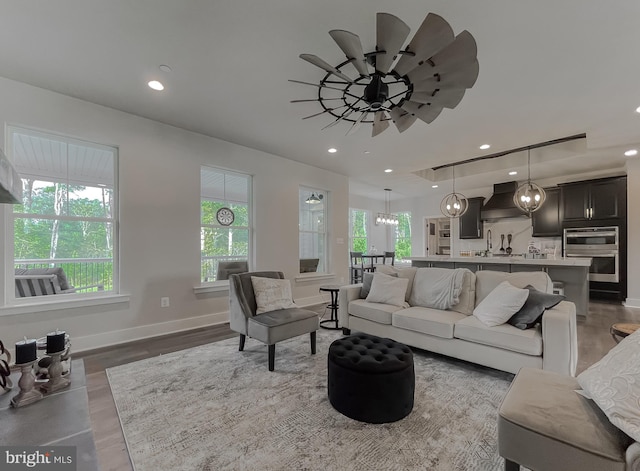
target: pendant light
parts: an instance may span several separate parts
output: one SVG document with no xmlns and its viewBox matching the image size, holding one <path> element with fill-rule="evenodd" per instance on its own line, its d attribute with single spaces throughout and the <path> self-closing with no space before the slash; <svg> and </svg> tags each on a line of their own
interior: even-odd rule
<svg viewBox="0 0 640 471">
<path fill-rule="evenodd" d="M 322 202 L 323 196 L 322 194 L 316 195 L 313 191 L 312 193 L 305 201 L 306 203 L 311 204 L 318 204 Z"/>
<path fill-rule="evenodd" d="M 466 212 L 468 208 L 468 200 L 464 195 L 455 191 L 455 166 L 452 166 L 452 178 L 453 180 L 452 193 L 445 196 L 441 203 L 440 208 L 443 215 L 450 218 L 458 218 Z"/>
<path fill-rule="evenodd" d="M 515 205 L 522 211 L 529 215 L 540 208 L 544 204 L 546 197 L 545 191 L 537 184 L 531 181 L 530 172 L 530 147 L 528 150 L 528 181 L 519 186 L 513 197 Z"/>
<path fill-rule="evenodd" d="M 390 193 L 392 190 L 387 188 L 385 191 L 385 208 L 384 213 L 378 213 L 376 219 L 376 225 L 384 224 L 387 225 L 393 225 L 397 226 L 399 222 L 397 215 L 391 214 L 390 201 Z"/>
</svg>

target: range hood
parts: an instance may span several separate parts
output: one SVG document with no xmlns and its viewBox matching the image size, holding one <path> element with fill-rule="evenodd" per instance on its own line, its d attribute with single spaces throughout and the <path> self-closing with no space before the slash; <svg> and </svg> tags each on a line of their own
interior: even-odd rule
<svg viewBox="0 0 640 471">
<path fill-rule="evenodd" d="M 22 182 L 19 176 L 4 153 L 0 150 L 0 203 L 19 204 L 22 202 Z"/>
<path fill-rule="evenodd" d="M 516 206 L 513 200 L 513 197 L 518 187 L 517 181 L 512 181 L 498 184 L 494 184 L 494 189 L 493 194 L 481 210 L 481 219 L 489 221 L 507 218 L 522 217 L 528 216 Z"/>
</svg>

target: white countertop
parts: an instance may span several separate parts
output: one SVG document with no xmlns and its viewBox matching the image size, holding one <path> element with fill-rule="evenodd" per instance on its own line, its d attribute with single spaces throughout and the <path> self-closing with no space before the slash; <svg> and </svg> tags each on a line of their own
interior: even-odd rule
<svg viewBox="0 0 640 471">
<path fill-rule="evenodd" d="M 520 256 L 502 257 L 491 256 L 487 257 L 465 256 L 452 257 L 447 255 L 434 255 L 436 256 L 418 257 L 406 257 L 405 260 L 418 261 L 434 261 L 450 262 L 473 263 L 496 264 L 533 265 L 556 266 L 579 266 L 590 267 L 592 258 L 583 258 L 573 257 L 567 258 L 563 257 L 547 258 L 539 258 L 533 259 Z"/>
</svg>

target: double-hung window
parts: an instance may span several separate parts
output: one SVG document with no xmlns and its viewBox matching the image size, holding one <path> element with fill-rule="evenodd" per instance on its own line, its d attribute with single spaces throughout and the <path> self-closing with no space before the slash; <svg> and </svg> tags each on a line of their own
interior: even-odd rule
<svg viewBox="0 0 640 471">
<path fill-rule="evenodd" d="M 310 188 L 300 187 L 299 194 L 299 255 L 301 262 L 310 260 L 317 263 L 317 267 L 315 271 L 322 273 L 328 272 L 327 259 L 327 232 L 326 223 L 328 215 L 327 212 L 327 192 L 321 190 Z"/>
<path fill-rule="evenodd" d="M 118 245 L 117 220 L 117 148 L 13 126 L 8 126 L 10 158 L 23 183 L 23 204 L 14 205 L 12 234 L 14 274 L 16 283 L 15 298 L 22 298 L 47 294 L 94 293 L 100 291 L 118 291 L 117 249 Z M 55 284 L 45 286 L 40 275 L 56 273 Z"/>
<path fill-rule="evenodd" d="M 251 257 L 251 176 L 207 166 L 201 166 L 201 282 L 208 282 L 228 280 L 228 275 L 231 274 L 249 271 L 249 261 Z"/>
<path fill-rule="evenodd" d="M 411 212 L 402 212 L 397 214 L 398 218 L 398 225 L 393 228 L 394 232 L 394 244 L 396 255 L 396 259 L 400 260 L 411 256 Z"/>
<path fill-rule="evenodd" d="M 369 226 L 370 212 L 363 210 L 350 208 L 350 251 L 366 253 L 367 252 L 368 242 Z"/>
</svg>

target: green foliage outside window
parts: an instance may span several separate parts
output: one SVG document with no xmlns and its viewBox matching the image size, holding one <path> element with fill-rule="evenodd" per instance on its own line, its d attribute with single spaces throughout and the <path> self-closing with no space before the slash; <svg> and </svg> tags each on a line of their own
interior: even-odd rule
<svg viewBox="0 0 640 471">
<path fill-rule="evenodd" d="M 368 244 L 367 223 L 367 212 L 362 210 L 351 209 L 351 251 L 366 253 Z"/>
<path fill-rule="evenodd" d="M 411 256 L 411 213 L 398 213 L 399 224 L 395 228 L 395 245 L 396 259 L 402 259 Z"/>
</svg>

